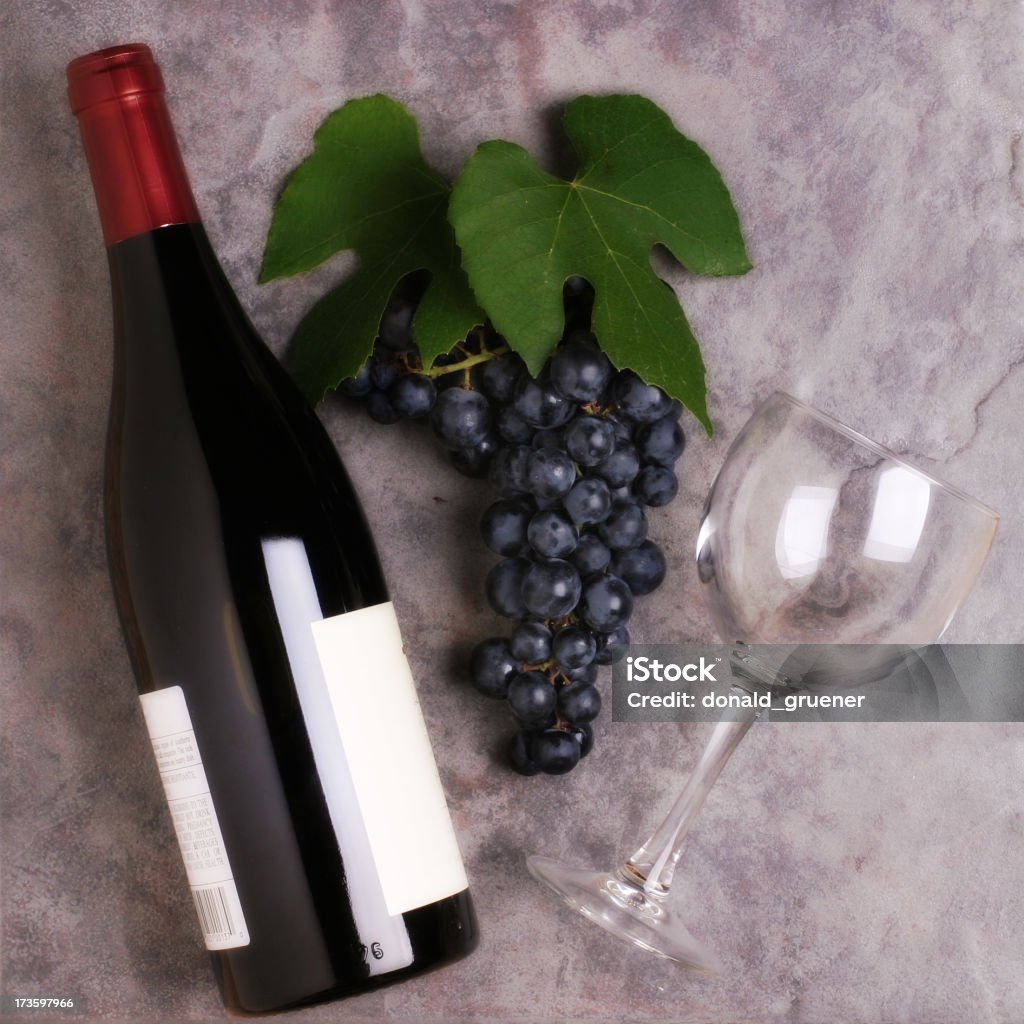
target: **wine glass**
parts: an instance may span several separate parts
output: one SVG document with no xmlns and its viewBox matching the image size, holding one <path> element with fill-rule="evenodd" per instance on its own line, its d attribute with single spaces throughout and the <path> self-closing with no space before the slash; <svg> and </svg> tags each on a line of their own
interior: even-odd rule
<svg viewBox="0 0 1024 1024">
<path fill-rule="evenodd" d="M 707 500 L 697 540 L 697 567 L 719 634 L 736 645 L 732 661 L 735 687 L 748 692 L 755 687 L 789 686 L 790 681 L 751 654 L 746 644 L 932 644 L 943 633 L 980 572 L 997 530 L 998 515 L 960 490 L 919 469 L 858 432 L 786 393 L 776 393 L 756 411 L 732 444 Z M 540 855 L 526 858 L 530 872 L 580 912 L 614 934 L 646 950 L 699 971 L 718 972 L 722 965 L 716 954 L 690 932 L 665 902 L 685 837 L 728 758 L 759 713 L 750 707 L 735 707 L 718 722 L 686 786 L 658 830 L 620 867 L 610 872 L 577 868 Z"/>
</svg>

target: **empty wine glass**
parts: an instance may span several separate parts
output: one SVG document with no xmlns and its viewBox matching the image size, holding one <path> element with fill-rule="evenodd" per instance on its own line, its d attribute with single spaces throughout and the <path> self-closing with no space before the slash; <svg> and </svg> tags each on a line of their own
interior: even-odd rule
<svg viewBox="0 0 1024 1024">
<path fill-rule="evenodd" d="M 757 410 L 732 444 L 707 500 L 697 542 L 697 566 L 718 632 L 726 642 L 741 642 L 733 658 L 735 683 L 742 689 L 789 683 L 749 656 L 742 644 L 932 644 L 943 633 L 980 572 L 997 530 L 998 514 L 958 489 L 921 470 L 856 431 L 787 394 L 776 393 Z M 722 967 L 718 956 L 690 932 L 665 902 L 684 840 L 720 771 L 757 716 L 756 709 L 732 707 L 717 724 L 686 786 L 660 827 L 620 868 L 609 872 L 577 868 L 543 856 L 527 857 L 528 869 L 574 908 L 609 931 L 646 950 L 696 970 L 716 972 Z"/>
</svg>

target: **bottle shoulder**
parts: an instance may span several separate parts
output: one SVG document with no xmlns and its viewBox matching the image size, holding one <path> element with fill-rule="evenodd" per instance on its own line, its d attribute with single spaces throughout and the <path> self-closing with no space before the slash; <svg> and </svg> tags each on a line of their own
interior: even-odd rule
<svg viewBox="0 0 1024 1024">
<path fill-rule="evenodd" d="M 316 468 L 319 473 L 333 473 L 334 450 L 316 416 L 302 398 L 281 365 L 257 335 L 224 276 L 200 225 L 175 225 L 121 242 L 110 250 L 115 297 L 115 391 L 134 407 L 136 415 L 151 420 L 150 429 L 180 430 L 187 420 L 210 446 L 232 448 L 235 461 L 253 457 L 266 470 L 277 459 L 301 464 L 312 458 L 324 463 Z"/>
<path fill-rule="evenodd" d="M 267 536 L 302 538 L 330 558 L 330 551 L 366 550 L 364 577 L 378 579 L 372 589 L 384 592 L 371 536 L 356 495 L 331 439 L 281 365 L 258 337 L 233 294 L 199 228 L 181 224 L 125 241 L 110 250 L 116 313 L 115 367 L 108 468 L 117 478 L 123 515 L 153 519 L 183 489 L 215 505 L 226 543 L 254 546 Z"/>
</svg>

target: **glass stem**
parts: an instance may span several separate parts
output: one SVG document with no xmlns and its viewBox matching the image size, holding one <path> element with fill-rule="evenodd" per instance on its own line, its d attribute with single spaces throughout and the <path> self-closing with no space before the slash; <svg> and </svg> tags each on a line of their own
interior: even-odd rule
<svg viewBox="0 0 1024 1024">
<path fill-rule="evenodd" d="M 625 880 L 642 886 L 648 895 L 661 899 L 667 894 L 684 842 L 708 794 L 735 748 L 761 713 L 757 708 L 730 708 L 714 727 L 705 749 L 686 786 L 660 827 L 627 861 L 619 873 Z M 730 694 L 750 697 L 750 691 L 734 684 Z"/>
</svg>

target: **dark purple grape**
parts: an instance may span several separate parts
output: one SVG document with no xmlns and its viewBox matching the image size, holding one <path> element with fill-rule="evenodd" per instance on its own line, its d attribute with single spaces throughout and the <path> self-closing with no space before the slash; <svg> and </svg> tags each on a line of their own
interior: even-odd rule
<svg viewBox="0 0 1024 1024">
<path fill-rule="evenodd" d="M 625 655 L 627 646 L 630 642 L 630 635 L 626 626 L 622 625 L 605 635 L 598 637 L 598 649 L 595 659 L 595 664 L 602 665 L 607 665 L 618 661 Z"/>
<path fill-rule="evenodd" d="M 658 589 L 664 580 L 667 570 L 667 565 L 665 557 L 659 546 L 652 541 L 646 540 L 633 548 L 614 552 L 610 564 L 610 569 L 612 573 L 622 578 L 635 596 L 647 595 Z"/>
<path fill-rule="evenodd" d="M 551 654 L 562 669 L 568 671 L 585 668 L 591 664 L 597 652 L 597 641 L 591 632 L 576 626 L 566 626 L 556 632 L 553 637 L 551 647 Z"/>
<path fill-rule="evenodd" d="M 376 354 L 370 359 L 371 371 L 371 379 L 374 387 L 381 391 L 387 392 L 398 379 L 400 371 L 398 364 L 382 354 Z"/>
<path fill-rule="evenodd" d="M 573 404 L 561 396 L 546 382 L 523 375 L 517 383 L 514 400 L 515 409 L 528 423 L 537 428 L 548 428 L 563 425 L 575 412 Z"/>
<path fill-rule="evenodd" d="M 572 520 L 580 526 L 599 524 L 607 518 L 612 506 L 611 496 L 607 483 L 602 479 L 589 477 L 578 480 L 565 496 L 562 503 Z"/>
<path fill-rule="evenodd" d="M 509 742 L 507 750 L 507 757 L 512 767 L 520 774 L 526 776 L 532 776 L 537 774 L 541 771 L 533 758 L 532 749 L 532 742 L 535 732 L 531 730 L 525 729 L 516 733 Z M 583 741 L 579 740 L 581 747 L 581 757 L 582 753 Z"/>
<path fill-rule="evenodd" d="M 523 584 L 526 574 L 533 567 L 527 559 L 515 557 L 503 559 L 491 568 L 487 576 L 485 585 L 486 595 L 491 606 L 498 614 L 511 618 L 525 618 L 527 611 L 523 596 Z"/>
<path fill-rule="evenodd" d="M 531 744 L 531 750 L 534 762 L 544 773 L 556 775 L 564 774 L 572 770 L 579 761 L 581 754 L 581 744 L 569 733 L 559 729 L 547 729 L 534 737 Z"/>
<path fill-rule="evenodd" d="M 596 664 L 592 663 L 582 667 L 563 671 L 563 674 L 570 682 L 581 681 L 592 683 L 596 682 L 598 670 Z"/>
<path fill-rule="evenodd" d="M 558 712 L 566 720 L 573 723 L 589 722 L 597 717 L 601 709 L 601 698 L 597 688 L 590 683 L 580 681 L 563 688 L 558 692 L 557 699 Z"/>
<path fill-rule="evenodd" d="M 499 555 L 508 556 L 522 554 L 527 547 L 527 527 L 534 513 L 533 505 L 526 498 L 517 497 L 498 500 L 488 507 L 483 514 L 480 527 L 483 540 L 490 549 Z"/>
<path fill-rule="evenodd" d="M 633 606 L 633 595 L 625 581 L 615 575 L 605 575 L 590 579 L 582 589 L 580 601 L 580 614 L 588 626 L 600 633 L 609 633 L 627 622 L 631 614 Z"/>
<path fill-rule="evenodd" d="M 576 480 L 575 468 L 569 456 L 562 450 L 551 448 L 542 448 L 531 453 L 527 467 L 527 482 L 530 492 L 540 501 L 558 501 L 569 492 Z"/>
<path fill-rule="evenodd" d="M 451 448 L 466 448 L 476 446 L 488 436 L 491 418 L 490 405 L 485 396 L 476 390 L 454 387 L 441 392 L 438 396 L 431 414 L 431 422 L 435 433 L 443 444 Z"/>
<path fill-rule="evenodd" d="M 368 414 L 376 422 L 385 425 L 396 423 L 402 418 L 384 392 L 373 388 L 366 396 L 364 400 Z"/>
<path fill-rule="evenodd" d="M 634 493 L 644 504 L 653 507 L 662 507 L 670 503 L 678 493 L 679 485 L 675 472 L 671 469 L 660 465 L 649 465 L 643 468 L 634 482 Z"/>
<path fill-rule="evenodd" d="M 529 459 L 533 450 L 523 445 L 508 445 L 499 450 L 492 461 L 491 468 L 491 476 L 500 494 L 505 495 L 526 494 L 529 490 L 528 477 Z"/>
<path fill-rule="evenodd" d="M 518 381 L 525 373 L 525 364 L 517 353 L 511 352 L 487 361 L 480 370 L 479 378 L 480 388 L 490 399 L 503 406 L 507 406 L 512 402 Z"/>
<path fill-rule="evenodd" d="M 531 613 L 545 619 L 556 619 L 569 614 L 579 602 L 581 593 L 581 583 L 579 575 L 574 567 L 564 560 L 554 559 L 530 565 L 522 579 L 522 599 L 527 610 Z"/>
<path fill-rule="evenodd" d="M 508 686 L 508 702 L 515 716 L 525 725 L 542 726 L 549 724 L 553 719 L 557 703 L 557 697 L 554 687 L 545 675 L 537 670 L 515 675 Z"/>
<path fill-rule="evenodd" d="M 578 541 L 577 531 L 571 520 L 563 513 L 551 509 L 537 512 L 532 518 L 528 526 L 527 535 L 530 547 L 539 555 L 545 558 L 564 558 L 576 548 Z"/>
<path fill-rule="evenodd" d="M 513 444 L 531 444 L 536 430 L 528 424 L 513 407 L 505 405 L 499 408 L 496 418 L 498 432 L 505 440 Z"/>
<path fill-rule="evenodd" d="M 685 447 L 685 437 L 682 427 L 670 414 L 642 428 L 637 437 L 637 447 L 642 460 L 647 463 L 671 468 L 678 459 Z"/>
<path fill-rule="evenodd" d="M 611 551 L 596 534 L 589 532 L 583 532 L 580 537 L 576 549 L 567 557 L 582 576 L 588 576 L 602 571 L 608 566 L 611 556 Z"/>
<path fill-rule="evenodd" d="M 418 373 L 407 373 L 398 378 L 390 388 L 389 397 L 394 408 L 403 418 L 420 419 L 428 416 L 435 403 L 437 395 L 436 388 L 430 378 Z"/>
<path fill-rule="evenodd" d="M 491 464 L 495 455 L 501 446 L 500 440 L 492 435 L 488 435 L 476 445 L 466 448 L 453 449 L 448 452 L 449 460 L 457 471 L 466 476 L 473 478 L 482 478 L 489 475 Z"/>
<path fill-rule="evenodd" d="M 581 404 L 595 402 L 602 396 L 612 376 L 612 367 L 607 357 L 594 343 L 577 340 L 571 340 L 557 349 L 551 361 L 550 375 L 553 388 L 562 396 Z"/>
<path fill-rule="evenodd" d="M 670 413 L 672 400 L 662 389 L 644 382 L 633 370 L 621 370 L 616 376 L 612 388 L 613 396 L 621 411 L 629 418 L 639 423 L 651 423 Z"/>
<path fill-rule="evenodd" d="M 639 455 L 634 445 L 625 442 L 617 443 L 615 451 L 606 459 L 591 470 L 593 474 L 603 479 L 613 488 L 630 484 L 639 473 L 641 465 Z"/>
<path fill-rule="evenodd" d="M 634 547 L 646 539 L 648 527 L 647 519 L 641 507 L 632 501 L 620 501 L 614 505 L 606 518 L 597 528 L 598 534 L 608 547 L 614 551 Z"/>
<path fill-rule="evenodd" d="M 471 680 L 476 689 L 486 696 L 497 699 L 504 699 L 507 695 L 508 687 L 511 680 L 519 671 L 519 664 L 512 654 L 509 643 L 505 638 L 495 637 L 480 642 L 474 647 L 471 657 Z"/>
<path fill-rule="evenodd" d="M 552 640 L 551 630 L 542 623 L 529 621 L 520 624 L 509 641 L 508 646 L 511 653 L 521 663 L 535 665 L 543 663 L 550 657 Z"/>
<path fill-rule="evenodd" d="M 595 466 L 609 457 L 615 449 L 614 427 L 606 421 L 594 416 L 582 416 L 575 419 L 565 430 L 564 441 L 567 452 L 579 465 L 586 467 Z"/>
</svg>

